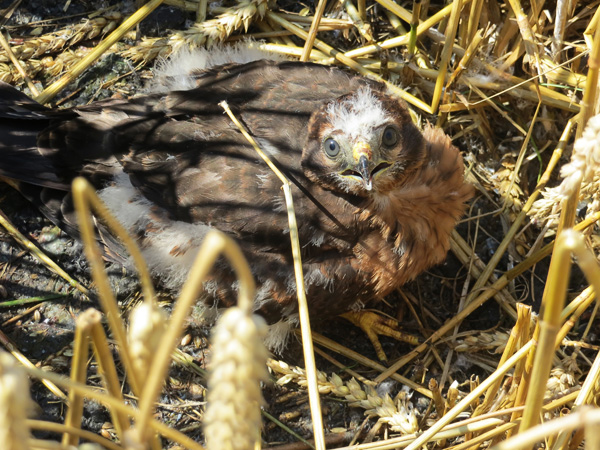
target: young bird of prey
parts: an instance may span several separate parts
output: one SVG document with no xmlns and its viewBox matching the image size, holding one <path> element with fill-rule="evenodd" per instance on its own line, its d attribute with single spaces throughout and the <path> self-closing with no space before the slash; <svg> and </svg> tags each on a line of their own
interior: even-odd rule
<svg viewBox="0 0 600 450">
<path fill-rule="evenodd" d="M 261 61 L 227 65 L 196 73 L 192 89 L 149 94 L 129 100 L 109 100 L 70 109 L 46 109 L 4 83 L 0 89 L 0 175 L 14 184 L 47 215 L 71 232 L 77 228 L 68 193 L 74 176 L 88 177 L 112 211 L 139 241 L 152 272 L 166 287 L 177 290 L 184 282 L 199 245 L 208 230 L 216 228 L 236 239 L 249 261 L 258 286 L 256 309 L 281 331 L 297 321 L 296 290 L 286 208 L 280 182 L 218 105 L 224 99 L 263 149 L 292 182 L 309 310 L 315 319 L 335 316 L 382 298 L 446 257 L 451 231 L 463 213 L 472 189 L 464 183 L 462 156 L 441 130 L 428 127 L 422 134 L 412 122 L 405 104 L 387 91 L 385 85 L 334 68 L 309 63 Z M 227 263 L 218 263 L 205 285 L 204 302 L 210 306 L 230 306 L 236 299 L 237 283 Z"/>
</svg>

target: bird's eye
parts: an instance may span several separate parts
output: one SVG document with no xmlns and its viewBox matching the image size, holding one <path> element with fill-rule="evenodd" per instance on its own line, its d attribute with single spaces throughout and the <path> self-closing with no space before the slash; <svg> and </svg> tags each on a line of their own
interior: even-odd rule
<svg viewBox="0 0 600 450">
<path fill-rule="evenodd" d="M 390 147 L 394 146 L 398 141 L 398 134 L 396 129 L 390 126 L 389 126 L 385 128 L 385 129 L 382 136 L 382 142 L 385 146 Z"/>
<path fill-rule="evenodd" d="M 338 143 L 334 139 L 330 138 L 328 138 L 324 143 L 324 148 L 327 155 L 332 158 L 337 156 L 340 150 L 340 147 Z"/>
</svg>

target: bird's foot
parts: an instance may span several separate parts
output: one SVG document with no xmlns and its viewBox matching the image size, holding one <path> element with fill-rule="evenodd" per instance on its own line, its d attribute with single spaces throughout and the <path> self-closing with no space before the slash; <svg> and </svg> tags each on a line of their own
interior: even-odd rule
<svg viewBox="0 0 600 450">
<path fill-rule="evenodd" d="M 387 358 L 378 337 L 381 335 L 391 337 L 400 341 L 406 342 L 412 345 L 419 345 L 419 340 L 415 336 L 405 333 L 399 330 L 400 326 L 396 320 L 382 316 L 374 312 L 368 311 L 358 311 L 356 312 L 348 312 L 341 315 L 341 317 L 345 318 L 364 331 L 373 345 L 378 357 L 382 361 L 387 362 Z"/>
</svg>

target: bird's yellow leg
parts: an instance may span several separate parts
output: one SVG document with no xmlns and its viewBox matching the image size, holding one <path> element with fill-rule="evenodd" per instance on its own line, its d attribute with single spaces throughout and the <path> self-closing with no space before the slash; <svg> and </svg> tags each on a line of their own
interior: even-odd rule
<svg viewBox="0 0 600 450">
<path fill-rule="evenodd" d="M 412 345 L 419 345 L 419 340 L 415 336 L 405 333 L 399 330 L 399 323 L 395 320 L 381 315 L 372 311 L 356 311 L 342 314 L 341 316 L 363 330 L 371 342 L 377 354 L 378 358 L 382 361 L 387 362 L 387 358 L 379 340 L 379 335 L 388 336 L 400 341 L 406 342 Z"/>
</svg>

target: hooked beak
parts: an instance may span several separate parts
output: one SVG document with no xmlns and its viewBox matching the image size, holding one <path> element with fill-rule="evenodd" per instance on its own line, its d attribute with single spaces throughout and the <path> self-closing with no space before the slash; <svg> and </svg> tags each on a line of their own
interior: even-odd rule
<svg viewBox="0 0 600 450">
<path fill-rule="evenodd" d="M 372 189 L 372 175 L 369 169 L 369 161 L 365 155 L 361 155 L 359 158 L 358 164 L 356 168 L 362 179 L 364 188 L 369 191 Z"/>
<path fill-rule="evenodd" d="M 361 176 L 363 184 L 366 190 L 370 191 L 372 188 L 372 178 L 371 169 L 373 153 L 371 147 L 368 143 L 359 141 L 353 146 L 353 158 L 356 163 L 356 171 Z"/>
<path fill-rule="evenodd" d="M 341 175 L 350 176 L 356 178 L 360 178 L 364 187 L 367 191 L 371 191 L 373 188 L 373 178 L 377 173 L 386 169 L 392 165 L 384 161 L 382 162 L 374 161 L 372 148 L 368 143 L 359 141 L 353 147 L 352 151 L 354 163 L 352 168 L 345 170 Z"/>
</svg>

